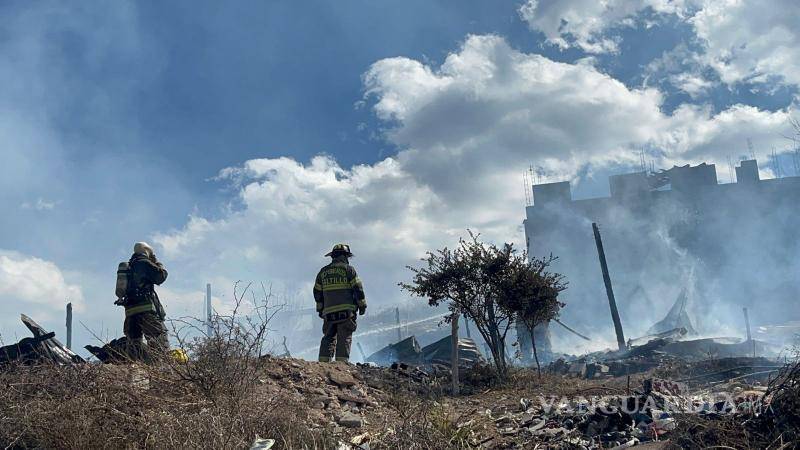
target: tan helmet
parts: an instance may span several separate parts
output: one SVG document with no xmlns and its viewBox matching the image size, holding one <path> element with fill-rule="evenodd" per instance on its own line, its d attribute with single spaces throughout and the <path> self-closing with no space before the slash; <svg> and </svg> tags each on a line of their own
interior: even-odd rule
<svg viewBox="0 0 800 450">
<path fill-rule="evenodd" d="M 352 257 L 353 255 L 350 250 L 350 246 L 347 244 L 340 244 L 333 245 L 333 249 L 328 253 L 324 256 L 331 256 L 344 255 L 348 257 Z"/>
<path fill-rule="evenodd" d="M 133 252 L 135 254 L 139 253 L 144 254 L 149 258 L 152 258 L 154 254 L 154 250 L 148 243 L 144 242 L 137 242 L 134 246 Z"/>
</svg>

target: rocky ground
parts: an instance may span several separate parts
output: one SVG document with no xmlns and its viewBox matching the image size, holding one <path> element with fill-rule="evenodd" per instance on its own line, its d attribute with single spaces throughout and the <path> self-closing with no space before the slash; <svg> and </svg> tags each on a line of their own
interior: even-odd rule
<svg viewBox="0 0 800 450">
<path fill-rule="evenodd" d="M 755 362 L 734 359 L 676 365 L 632 376 L 590 380 L 547 374 L 540 376 L 528 369 L 514 371 L 510 381 L 501 385 L 465 385 L 466 393 L 455 397 L 447 394 L 448 377 L 437 378 L 410 367 L 379 368 L 338 363 L 324 364 L 288 359 L 274 360 L 263 381 L 264 388 L 271 393 L 283 392 L 305 408 L 310 426 L 330 431 L 339 441 L 354 448 L 384 448 L 396 442 L 397 434 L 412 434 L 417 426 L 419 434 L 438 433 L 453 447 L 510 448 L 623 448 L 636 445 L 652 448 L 666 448 L 685 412 L 713 421 L 723 417 L 734 417 L 737 411 L 752 407 L 766 393 L 766 377 L 756 377 L 751 383 L 738 380 L 720 384 L 721 376 L 702 377 L 690 388 L 688 383 L 671 383 L 666 380 L 719 372 Z M 625 401 L 640 400 L 642 407 L 626 408 Z"/>
<path fill-rule="evenodd" d="M 636 445 L 651 448 L 721 446 L 729 448 L 796 448 L 798 369 L 777 389 L 774 374 L 724 381 L 725 376 L 695 377 L 738 368 L 744 361 L 717 361 L 661 368 L 632 376 L 588 380 L 524 369 L 513 371 L 507 383 L 490 383 L 485 368 L 465 375 L 461 396 L 448 395 L 450 381 L 445 373 L 432 374 L 405 365 L 387 368 L 341 363 L 321 363 L 285 358 L 266 358 L 253 367 L 180 367 L 84 364 L 72 366 L 6 367 L 0 374 L 0 446 L 12 448 L 248 448 L 259 438 L 263 448 L 397 448 L 625 448 Z M 766 421 L 753 414 L 765 395 L 783 409 Z M 693 377 L 687 384 L 673 381 Z"/>
</svg>

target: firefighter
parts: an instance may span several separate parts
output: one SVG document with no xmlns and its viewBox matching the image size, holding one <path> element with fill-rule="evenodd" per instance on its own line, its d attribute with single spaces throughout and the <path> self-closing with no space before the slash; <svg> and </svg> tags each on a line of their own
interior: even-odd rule
<svg viewBox="0 0 800 450">
<path fill-rule="evenodd" d="M 143 242 L 134 244 L 134 251 L 129 261 L 130 275 L 123 304 L 125 308 L 124 334 L 132 345 L 132 357 L 139 359 L 157 358 L 165 355 L 169 347 L 167 332 L 164 322 L 166 313 L 153 286 L 163 284 L 168 274 L 162 263 L 158 260 L 151 246 Z M 148 346 L 144 347 L 144 338 Z"/>
<path fill-rule="evenodd" d="M 333 360 L 348 362 L 353 335 L 357 327 L 356 320 L 356 310 L 359 315 L 364 315 L 367 306 L 362 284 L 354 269 L 349 263 L 348 258 L 353 257 L 348 244 L 336 244 L 328 255 L 332 258 L 332 262 L 321 269 L 316 277 L 314 289 L 314 296 L 319 317 L 323 319 L 323 335 L 320 346 L 319 355 L 319 361 L 326 362 Z"/>
</svg>

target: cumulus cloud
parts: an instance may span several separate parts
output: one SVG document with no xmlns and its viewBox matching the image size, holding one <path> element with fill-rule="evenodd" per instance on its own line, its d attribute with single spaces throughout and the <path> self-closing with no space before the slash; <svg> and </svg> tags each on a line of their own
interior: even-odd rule
<svg viewBox="0 0 800 450">
<path fill-rule="evenodd" d="M 0 250 L 0 301 L 4 304 L 16 304 L 20 310 L 35 317 L 48 317 L 58 311 L 62 311 L 67 301 L 72 302 L 78 310 L 82 307 L 83 295 L 80 287 L 67 281 L 63 272 L 56 264 L 42 259 L 12 251 Z"/>
<path fill-rule="evenodd" d="M 652 0 L 608 0 L 604 1 L 588 0 L 529 0 L 520 7 L 519 13 L 522 19 L 527 22 L 532 30 L 542 32 L 548 42 L 562 48 L 577 47 L 588 53 L 605 53 L 618 51 L 618 36 L 607 33 L 609 28 L 634 25 L 642 12 L 647 11 L 657 15 L 673 14 L 682 15 L 687 12 L 688 1 Z"/>
<path fill-rule="evenodd" d="M 160 234 L 154 240 L 177 269 L 174 279 L 189 280 L 194 286 L 209 280 L 228 287 L 237 279 L 275 282 L 310 307 L 312 278 L 325 259 L 322 255 L 336 242 L 350 242 L 371 303 L 380 305 L 406 298 L 395 285 L 410 276 L 403 266 L 414 263 L 427 250 L 455 244 L 467 227 L 482 233 L 490 240 L 523 242 L 524 194 L 520 172 L 532 162 L 547 168 L 546 180 L 574 178 L 583 164 L 599 166 L 637 161 L 638 148 L 647 147 L 660 166 L 676 163 L 720 162 L 748 136 L 758 145 L 783 140 L 779 133 L 787 124 L 788 111 L 770 112 L 739 105 L 717 114 L 702 106 L 683 105 L 670 115 L 661 111 L 662 94 L 656 89 L 632 89 L 589 65 L 561 63 L 513 49 L 499 36 L 469 36 L 461 47 L 437 67 L 403 57 L 379 60 L 363 75 L 367 100 L 386 125 L 386 138 L 402 149 L 398 154 L 374 164 L 343 167 L 330 156 L 320 155 L 305 163 L 288 158 L 255 159 L 222 171 L 218 179 L 236 187 L 238 194 L 222 218 L 191 217 L 185 227 Z"/>
<path fill-rule="evenodd" d="M 240 185 L 237 208 L 218 221 L 192 216 L 185 228 L 156 236 L 155 241 L 163 251 L 164 257 L 180 265 L 175 279 L 193 278 L 192 273 L 202 272 L 218 286 L 231 286 L 237 279 L 271 282 L 281 291 L 310 293 L 316 271 L 325 261 L 324 255 L 335 242 L 350 242 L 364 277 L 369 280 L 367 292 L 377 304 L 385 301 L 399 279 L 398 273 L 402 268 L 398 261 L 411 262 L 426 251 L 425 243 L 437 240 L 430 236 L 449 232 L 445 222 L 437 224 L 435 219 L 446 214 L 445 207 L 430 189 L 416 183 L 395 159 L 389 158 L 374 165 L 343 169 L 329 156 L 316 156 L 307 166 L 288 158 L 250 160 L 242 167 L 222 172 L 225 178 Z"/>
<path fill-rule="evenodd" d="M 800 20 L 800 6 L 795 0 L 688 0 L 678 1 L 656 0 L 613 0 L 600 2 L 587 0 L 548 1 L 542 0 L 529 0 L 520 7 L 520 15 L 532 29 L 543 33 L 547 41 L 563 49 L 577 47 L 588 53 L 617 52 L 619 36 L 614 29 L 649 24 L 648 17 L 675 17 L 692 27 L 694 34 L 690 40 L 698 47 L 691 59 L 696 65 L 693 76 L 673 74 L 671 82 L 691 95 L 696 95 L 707 88 L 711 81 L 696 74 L 703 68 L 711 68 L 723 82 L 730 85 L 742 82 L 757 83 L 780 81 L 794 85 L 800 84 L 800 38 L 796 25 Z"/>
<path fill-rule="evenodd" d="M 800 21 L 800 4 L 793 0 L 771 0 L 767 1 L 743 0 L 732 0 L 714 1 L 708 0 L 703 3 L 702 7 L 689 21 L 694 27 L 697 36 L 704 45 L 704 61 L 717 72 L 724 82 L 731 84 L 742 81 L 761 82 L 773 81 L 772 78 L 777 78 L 789 84 L 800 85 L 800 32 L 797 25 Z"/>
</svg>

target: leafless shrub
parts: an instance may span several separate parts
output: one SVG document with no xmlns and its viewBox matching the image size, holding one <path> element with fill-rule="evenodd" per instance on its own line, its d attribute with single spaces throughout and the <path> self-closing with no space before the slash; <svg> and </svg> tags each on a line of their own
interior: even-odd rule
<svg viewBox="0 0 800 450">
<path fill-rule="evenodd" d="M 257 436 L 276 439 L 278 448 L 326 449 L 335 447 L 335 442 L 328 431 L 309 429 L 303 408 L 291 409 L 284 407 L 291 401 L 275 391 L 264 388 L 259 377 L 270 360 L 266 354 L 266 340 L 269 321 L 278 307 L 266 289 L 260 302 L 250 293 L 254 305 L 245 305 L 250 286 L 240 291 L 238 284 L 235 289 L 235 304 L 231 312 L 214 318 L 210 333 L 205 333 L 203 323 L 186 320 L 175 321 L 175 340 L 189 355 L 189 361 L 184 363 L 171 358 L 165 358 L 153 364 L 109 364 L 6 366 L 0 373 L 0 446 L 6 448 L 248 448 Z"/>
<path fill-rule="evenodd" d="M 258 383 L 258 376 L 263 370 L 268 361 L 266 338 L 268 334 L 270 321 L 283 305 L 277 303 L 273 293 L 262 285 L 263 296 L 259 299 L 251 289 L 252 285 L 248 284 L 242 289 L 238 282 L 234 287 L 234 301 L 230 313 L 213 315 L 209 325 L 205 321 L 189 318 L 172 320 L 173 338 L 190 357 L 189 363 L 183 363 L 171 358 L 166 361 L 170 371 L 180 379 L 201 392 L 205 397 L 214 402 L 224 399 L 240 398 L 247 392 L 251 391 Z M 245 300 L 252 299 L 252 303 Z"/>
</svg>

